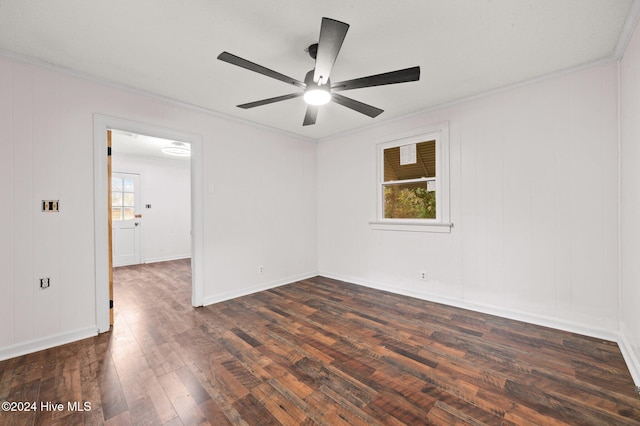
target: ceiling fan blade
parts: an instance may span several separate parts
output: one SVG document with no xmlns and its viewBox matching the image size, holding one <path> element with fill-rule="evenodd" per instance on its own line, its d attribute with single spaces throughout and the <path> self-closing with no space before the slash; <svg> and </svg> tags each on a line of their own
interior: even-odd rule
<svg viewBox="0 0 640 426">
<path fill-rule="evenodd" d="M 337 91 L 350 90 L 360 88 L 408 82 L 418 81 L 420 77 L 420 66 L 399 70 L 351 80 L 344 81 L 332 84 L 331 89 L 333 91 Z"/>
<path fill-rule="evenodd" d="M 243 104 L 236 106 L 245 109 L 247 109 L 260 106 L 265 105 L 272 103 L 286 100 L 302 96 L 304 92 L 297 92 L 299 93 L 294 93 L 280 96 L 261 100 Z"/>
<path fill-rule="evenodd" d="M 319 109 L 319 107 L 315 105 L 308 105 L 307 108 L 303 123 L 303 126 L 312 125 L 316 123 L 317 114 Z"/>
<path fill-rule="evenodd" d="M 366 115 L 372 118 L 376 117 L 383 112 L 383 110 L 372 106 L 338 94 L 334 93 L 332 95 L 332 101 Z"/>
<path fill-rule="evenodd" d="M 316 58 L 316 63 L 314 71 L 314 76 L 313 81 L 320 85 L 326 84 L 329 79 L 330 74 L 347 32 L 349 28 L 348 24 L 328 18 L 322 18 L 322 22 L 321 27 Z"/>
<path fill-rule="evenodd" d="M 223 61 L 267 76 L 301 88 L 307 87 L 304 83 L 298 80 L 287 76 L 237 56 L 225 51 L 216 58 Z"/>
</svg>

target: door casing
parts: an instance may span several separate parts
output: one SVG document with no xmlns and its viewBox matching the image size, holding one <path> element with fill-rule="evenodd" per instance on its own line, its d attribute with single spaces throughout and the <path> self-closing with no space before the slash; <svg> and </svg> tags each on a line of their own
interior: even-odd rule
<svg viewBox="0 0 640 426">
<path fill-rule="evenodd" d="M 108 203 L 109 191 L 107 141 L 109 130 L 118 130 L 188 143 L 191 145 L 191 230 L 192 306 L 202 306 L 204 298 L 203 259 L 203 173 L 202 158 L 203 144 L 201 135 L 99 114 L 95 114 L 93 126 L 94 150 L 94 216 L 96 325 L 99 333 L 109 331 L 110 327 L 109 276 L 111 269 L 109 263 L 109 235 L 108 216 L 110 209 Z"/>
</svg>

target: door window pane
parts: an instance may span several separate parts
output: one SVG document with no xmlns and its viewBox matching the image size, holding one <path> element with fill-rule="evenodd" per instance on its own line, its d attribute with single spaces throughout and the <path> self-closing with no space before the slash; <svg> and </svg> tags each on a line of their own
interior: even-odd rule
<svg viewBox="0 0 640 426">
<path fill-rule="evenodd" d="M 112 191 L 122 191 L 123 189 L 123 183 L 121 178 L 114 178 L 116 177 L 112 178 Z"/>
<path fill-rule="evenodd" d="M 123 215 L 122 208 L 120 207 L 113 207 L 112 210 L 112 220 L 114 221 L 118 221 L 123 220 Z"/>
<path fill-rule="evenodd" d="M 126 206 L 133 206 L 135 205 L 134 200 L 134 193 L 124 193 L 123 196 L 123 205 Z"/>
<path fill-rule="evenodd" d="M 123 199 L 122 195 L 124 195 L 120 192 L 114 192 L 116 191 L 112 192 L 112 206 L 122 206 Z"/>
<path fill-rule="evenodd" d="M 123 191 L 128 192 L 134 192 L 135 189 L 134 184 L 134 179 L 132 178 L 125 178 L 124 181 L 124 186 Z"/>
<path fill-rule="evenodd" d="M 131 207 L 125 207 L 124 210 L 124 220 L 133 220 L 135 216 L 135 209 Z"/>
</svg>

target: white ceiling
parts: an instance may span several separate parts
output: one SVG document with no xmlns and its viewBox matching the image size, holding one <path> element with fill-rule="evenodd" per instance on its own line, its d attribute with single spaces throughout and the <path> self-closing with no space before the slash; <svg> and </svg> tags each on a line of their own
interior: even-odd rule
<svg viewBox="0 0 640 426">
<path fill-rule="evenodd" d="M 0 0 L 0 47 L 5 53 L 61 67 L 156 95 L 316 139 L 434 107 L 527 80 L 596 61 L 615 58 L 625 40 L 623 28 L 635 24 L 637 12 L 632 0 L 331 0 L 316 1 L 284 0 L 260 1 L 188 0 Z M 335 82 L 420 65 L 422 73 L 419 82 L 353 90 L 343 94 L 386 110 L 375 120 L 333 103 L 320 108 L 316 126 L 301 127 L 305 111 L 304 100 L 298 98 L 248 110 L 237 108 L 239 104 L 295 92 L 289 85 L 215 59 L 224 50 L 299 80 L 315 65 L 304 49 L 317 40 L 322 16 L 338 19 L 351 25 L 330 79 Z"/>
<path fill-rule="evenodd" d="M 112 149 L 115 155 L 121 155 L 141 157 L 151 157 L 169 160 L 186 161 L 190 160 L 190 156 L 179 156 L 173 155 L 163 152 L 163 148 L 172 146 L 172 144 L 179 144 L 190 149 L 189 144 L 145 135 L 135 134 L 117 130 L 112 131 Z"/>
</svg>

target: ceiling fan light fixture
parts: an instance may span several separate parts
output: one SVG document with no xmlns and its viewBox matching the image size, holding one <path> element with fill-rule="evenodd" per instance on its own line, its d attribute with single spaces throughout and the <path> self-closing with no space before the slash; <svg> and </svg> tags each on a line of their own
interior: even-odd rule
<svg viewBox="0 0 640 426">
<path fill-rule="evenodd" d="M 179 142 L 172 142 L 171 145 L 166 146 L 161 148 L 162 152 L 170 155 L 179 156 L 191 156 L 191 149 L 187 144 Z"/>
<path fill-rule="evenodd" d="M 327 104 L 331 99 L 331 94 L 329 90 L 320 86 L 318 86 L 307 89 L 304 94 L 304 99 L 307 104 L 312 105 L 318 106 Z"/>
</svg>

